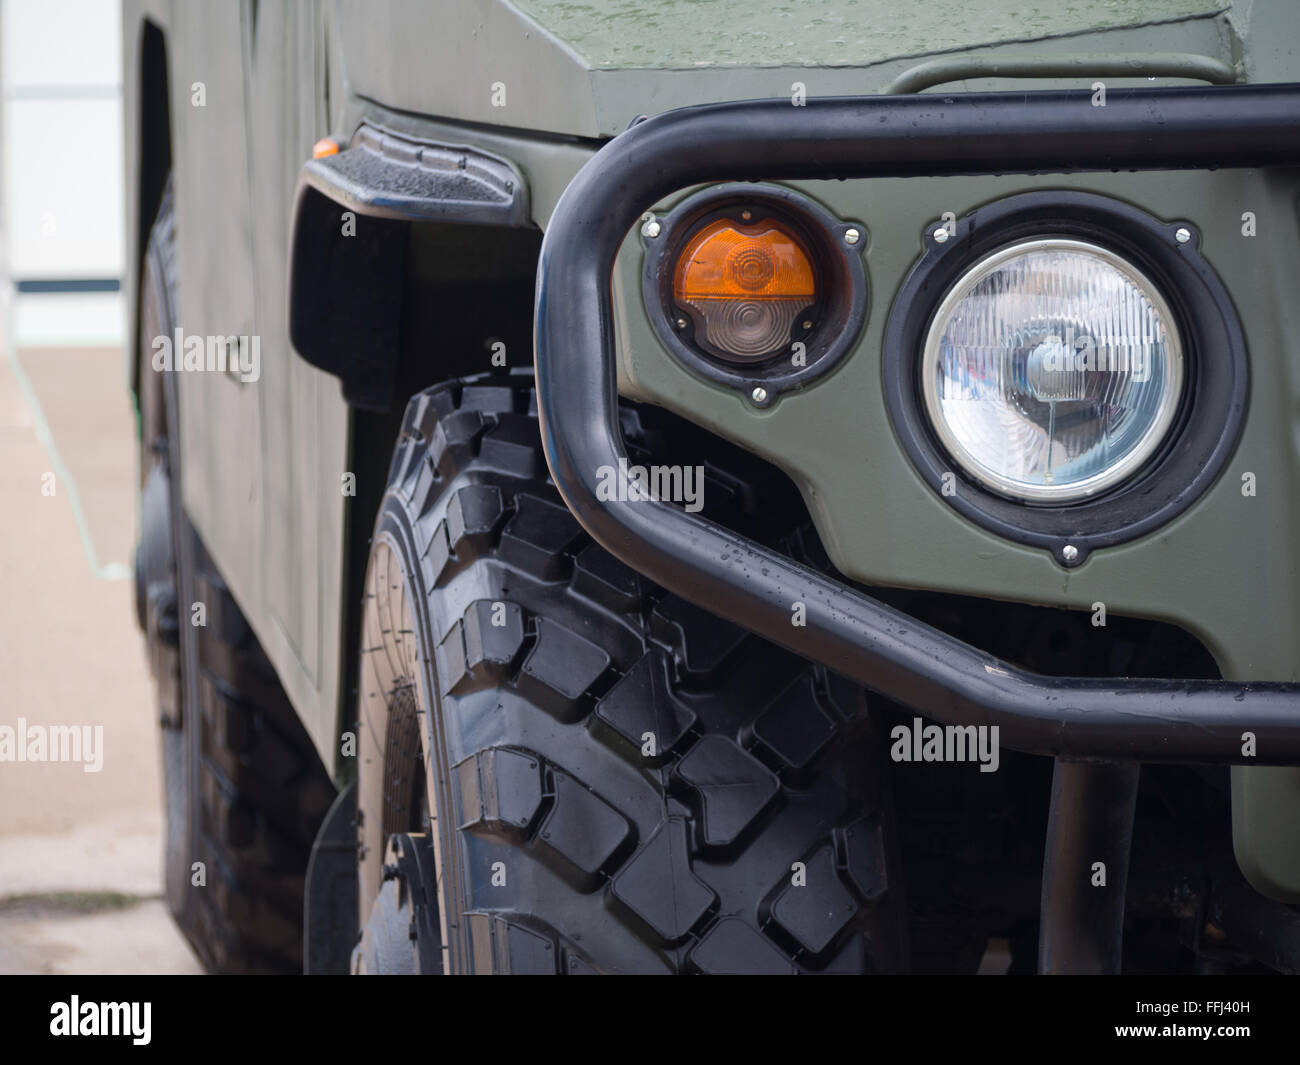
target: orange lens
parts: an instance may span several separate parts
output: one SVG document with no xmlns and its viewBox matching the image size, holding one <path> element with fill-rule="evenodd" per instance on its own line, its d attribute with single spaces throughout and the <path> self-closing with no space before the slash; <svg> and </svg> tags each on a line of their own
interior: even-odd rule
<svg viewBox="0 0 1300 1065">
<path fill-rule="evenodd" d="M 674 295 L 680 301 L 687 302 L 699 299 L 801 299 L 807 304 L 815 295 L 815 284 L 810 258 L 801 241 L 776 221 L 767 220 L 748 226 L 723 219 L 706 226 L 689 241 L 678 262 L 674 279 Z"/>
<path fill-rule="evenodd" d="M 676 302 L 696 320 L 696 341 L 720 356 L 748 360 L 769 356 L 789 344 L 796 316 L 816 301 L 816 285 L 810 256 L 802 241 L 773 218 L 747 225 L 723 218 L 704 227 L 686 244 L 675 268 L 673 290 Z"/>
</svg>

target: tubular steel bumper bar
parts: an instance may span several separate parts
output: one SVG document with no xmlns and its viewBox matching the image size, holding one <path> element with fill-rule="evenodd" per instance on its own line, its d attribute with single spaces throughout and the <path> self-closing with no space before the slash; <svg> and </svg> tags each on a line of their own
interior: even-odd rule
<svg viewBox="0 0 1300 1065">
<path fill-rule="evenodd" d="M 1014 668 L 845 586 L 697 516 L 656 500 L 603 501 L 596 498 L 597 471 L 626 455 L 618 426 L 611 273 L 620 246 L 641 213 L 666 195 L 689 185 L 728 180 L 790 180 L 892 176 L 1256 167 L 1300 164 L 1300 84 L 1237 87 L 1111 90 L 1098 108 L 1087 91 L 810 99 L 803 108 L 784 101 L 753 101 L 680 109 L 637 124 L 608 144 L 577 174 L 557 205 L 542 246 L 536 309 L 536 372 L 545 453 L 557 486 L 574 514 L 597 541 L 638 571 L 688 599 L 946 725 L 998 725 L 1004 746 L 1041 755 L 1174 762 L 1300 764 L 1300 684 L 1049 678 Z M 806 604 L 806 628 L 790 625 L 793 603 Z M 1245 731 L 1256 734 L 1256 755 L 1242 756 Z"/>
</svg>

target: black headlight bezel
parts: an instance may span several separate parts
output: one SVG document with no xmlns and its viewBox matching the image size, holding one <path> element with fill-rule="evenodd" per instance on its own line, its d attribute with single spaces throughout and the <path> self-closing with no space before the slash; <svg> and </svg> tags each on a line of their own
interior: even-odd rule
<svg viewBox="0 0 1300 1065">
<path fill-rule="evenodd" d="M 925 251 L 896 294 L 885 326 L 882 355 L 882 388 L 892 426 L 911 463 L 945 502 L 975 523 L 1007 539 L 1048 549 L 1062 565 L 1079 566 L 1093 550 L 1129 541 L 1162 526 L 1187 509 L 1217 479 L 1239 440 L 1247 402 L 1248 368 L 1244 336 L 1226 290 L 1199 250 L 1196 230 L 1186 222 L 1166 223 L 1124 202 L 1093 193 L 1045 190 L 1014 195 L 979 208 L 950 224 L 948 240 L 934 241 L 934 226 L 927 231 Z M 1163 443 L 1142 471 L 1102 495 L 1044 506 L 996 495 L 965 474 L 940 445 L 929 422 L 920 393 L 919 363 L 929 325 L 946 292 L 974 265 L 1002 247 L 1048 235 L 1078 239 L 1101 246 L 1131 262 L 1157 285 L 1169 304 L 1183 342 L 1185 381 L 1181 408 Z M 1188 240 L 1178 241 L 1178 230 L 1187 229 Z"/>
</svg>

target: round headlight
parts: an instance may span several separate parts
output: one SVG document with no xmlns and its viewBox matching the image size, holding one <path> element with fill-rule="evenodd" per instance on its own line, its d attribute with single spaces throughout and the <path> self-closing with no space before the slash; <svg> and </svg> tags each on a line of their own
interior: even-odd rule
<svg viewBox="0 0 1300 1065">
<path fill-rule="evenodd" d="M 1028 502 L 1066 503 L 1094 496 L 1130 478 L 1156 453 L 1178 410 L 1184 376 L 1183 349 L 1171 310 L 1153 283 L 1130 263 L 1104 248 L 1080 240 L 1034 239 L 1001 249 L 981 260 L 958 279 L 939 306 L 930 325 L 922 357 L 922 390 L 928 415 L 939 440 L 965 472 L 993 492 Z"/>
</svg>

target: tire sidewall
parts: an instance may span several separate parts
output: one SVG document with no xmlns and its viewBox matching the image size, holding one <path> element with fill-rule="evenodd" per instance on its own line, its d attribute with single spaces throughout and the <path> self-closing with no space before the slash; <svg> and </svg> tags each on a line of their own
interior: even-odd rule
<svg viewBox="0 0 1300 1065">
<path fill-rule="evenodd" d="M 418 704 L 426 793 L 436 805 L 432 817 L 444 964 L 448 973 L 474 972 L 466 928 L 456 810 L 443 717 L 438 711 L 438 688 L 433 662 L 438 639 L 417 557 L 407 509 L 401 498 L 391 492 L 385 498 L 377 518 L 368 567 L 374 566 L 379 553 L 386 547 L 398 565 L 417 639 L 418 652 L 412 675 L 400 679 L 415 685 Z M 379 814 L 383 807 L 388 716 L 384 713 L 367 714 L 364 702 L 370 675 L 364 662 L 360 666 L 361 689 L 358 694 L 358 808 L 363 812 L 362 825 L 363 855 L 360 863 L 359 920 L 364 928 L 379 882 L 385 843 Z"/>
<path fill-rule="evenodd" d="M 137 338 L 142 478 L 155 440 L 149 438 L 157 429 L 166 433 L 170 532 L 178 605 L 192 601 L 192 577 L 187 581 L 181 546 L 188 531 L 180 504 L 180 438 L 178 420 L 178 397 L 174 375 L 157 373 L 152 366 L 151 321 L 160 335 L 171 335 L 175 330 L 174 221 L 171 192 L 168 186 L 149 237 L 141 280 L 140 334 Z M 187 612 L 182 605 L 177 652 L 180 660 L 178 703 L 181 727 L 160 727 L 164 826 L 164 893 L 170 913 L 184 929 L 193 926 L 194 902 L 191 885 L 191 858 L 196 829 L 195 800 L 195 729 L 190 722 L 192 701 L 186 677 L 192 676 L 193 638 Z"/>
</svg>

